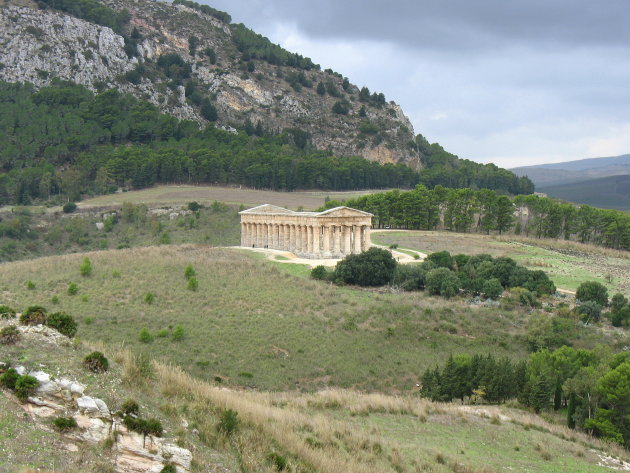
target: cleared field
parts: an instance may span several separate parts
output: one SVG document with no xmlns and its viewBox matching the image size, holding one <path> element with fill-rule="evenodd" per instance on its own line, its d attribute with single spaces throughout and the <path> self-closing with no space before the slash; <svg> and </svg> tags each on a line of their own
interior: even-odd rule
<svg viewBox="0 0 630 473">
<path fill-rule="evenodd" d="M 79 338 L 125 345 L 156 358 L 175 363 L 197 376 L 207 379 L 219 377 L 227 383 L 270 389 L 317 389 L 328 386 L 357 387 L 362 389 L 400 392 L 413 390 L 423 370 L 447 359 L 450 353 L 491 353 L 523 359 L 527 354 L 526 334 L 528 311 L 486 307 L 460 300 L 449 301 L 419 293 L 390 293 L 335 286 L 306 278 L 301 266 L 252 258 L 246 250 L 233 250 L 188 245 L 152 247 L 88 253 L 94 268 L 92 276 L 81 278 L 79 268 L 84 255 L 69 255 L 2 264 L 0 275 L 0 302 L 21 309 L 34 304 L 42 305 L 52 311 L 63 310 L 75 316 L 80 323 Z M 625 332 L 604 333 L 585 327 L 576 327 L 574 342 L 576 346 L 591 347 L 600 342 L 614 346 L 625 343 Z M 199 286 L 197 291 L 188 290 L 184 270 L 189 263 L 194 264 Z M 141 329 L 148 329 L 154 340 L 143 344 L 139 339 Z M 183 341 L 173 341 L 173 332 L 180 323 L 184 331 Z M 77 295 L 68 295 L 67 288 L 72 281 L 78 285 Z M 147 293 L 153 294 L 152 304 L 145 302 Z M 35 288 L 26 290 L 28 280 Z"/>
<path fill-rule="evenodd" d="M 80 208 L 108 206 L 118 206 L 125 202 L 153 204 L 180 204 L 195 201 L 204 204 L 209 204 L 216 201 L 232 204 L 242 204 L 248 206 L 253 206 L 267 203 L 293 209 L 301 207 L 308 210 L 315 209 L 323 206 L 327 197 L 332 200 L 342 200 L 354 198 L 362 195 L 379 192 L 384 190 L 374 190 L 339 192 L 311 191 L 279 192 L 230 187 L 200 186 L 159 186 L 137 191 L 105 195 L 85 200 L 78 204 Z"/>
<path fill-rule="evenodd" d="M 397 244 L 402 248 L 408 248 L 428 253 L 446 250 L 452 253 L 476 254 L 485 253 L 495 256 L 507 256 L 532 269 L 541 269 L 548 273 L 559 288 L 575 290 L 582 281 L 593 280 L 598 281 L 607 286 L 611 295 L 618 291 L 630 296 L 630 253 L 570 242 L 528 239 L 511 236 L 490 236 L 475 234 L 463 234 L 447 232 L 417 231 L 380 231 L 371 233 L 374 243 L 386 245 Z"/>
</svg>

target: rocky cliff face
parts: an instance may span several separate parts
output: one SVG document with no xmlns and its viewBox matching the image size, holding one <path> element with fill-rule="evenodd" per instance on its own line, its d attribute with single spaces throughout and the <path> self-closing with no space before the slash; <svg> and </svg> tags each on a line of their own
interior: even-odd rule
<svg viewBox="0 0 630 473">
<path fill-rule="evenodd" d="M 176 53 L 191 66 L 191 77 L 203 97 L 211 97 L 218 112 L 217 126 L 241 126 L 246 123 L 261 124 L 265 129 L 275 132 L 295 128 L 307 132 L 314 146 L 341 155 L 359 155 L 374 161 L 396 163 L 401 162 L 415 168 L 420 166 L 419 154 L 413 144 L 414 134 L 413 127 L 398 105 L 392 102 L 370 107 L 359 100 L 359 89 L 353 85 L 342 86 L 344 79 L 341 75 L 317 70 L 303 71 L 306 86 L 292 86 L 289 79 L 299 71 L 287 66 L 276 66 L 261 60 L 251 60 L 254 70 L 249 70 L 233 40 L 233 28 L 210 16 L 188 7 L 150 0 L 121 1 L 109 0 L 103 2 L 117 10 L 127 8 L 131 14 L 129 29 L 136 28 L 140 35 L 131 58 L 126 52 L 124 38 L 110 29 L 52 10 L 41 10 L 25 1 L 5 0 L 0 6 L 0 81 L 28 81 L 40 86 L 47 85 L 54 77 L 81 84 L 95 91 L 113 87 L 150 101 L 162 110 L 179 118 L 205 123 L 198 106 L 187 98 L 183 85 L 175 85 L 165 76 L 158 73 L 157 60 L 163 54 Z M 341 100 L 348 101 L 348 114 L 333 113 L 333 105 Z M 317 94 L 316 87 L 320 82 L 332 86 L 336 93 Z M 215 63 L 199 52 L 211 47 L 217 55 Z M 196 54 L 191 55 L 188 42 L 192 36 L 197 40 Z M 137 80 L 130 81 L 127 73 L 134 70 L 144 71 Z"/>
</svg>

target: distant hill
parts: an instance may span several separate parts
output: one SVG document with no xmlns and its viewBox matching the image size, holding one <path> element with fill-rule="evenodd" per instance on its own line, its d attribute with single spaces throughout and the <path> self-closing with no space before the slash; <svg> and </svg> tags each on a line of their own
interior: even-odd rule
<svg viewBox="0 0 630 473">
<path fill-rule="evenodd" d="M 586 204 L 597 207 L 630 211 L 630 174 L 625 175 L 611 176 L 583 181 L 536 188 L 540 192 L 545 193 L 550 196 L 577 203 Z"/>
<path fill-rule="evenodd" d="M 622 156 L 611 157 L 593 158 L 557 163 L 518 167 L 510 170 L 519 176 L 528 176 L 542 192 L 542 188 L 565 184 L 574 183 L 611 176 L 626 175 L 630 175 L 630 154 L 620 155 Z"/>
</svg>

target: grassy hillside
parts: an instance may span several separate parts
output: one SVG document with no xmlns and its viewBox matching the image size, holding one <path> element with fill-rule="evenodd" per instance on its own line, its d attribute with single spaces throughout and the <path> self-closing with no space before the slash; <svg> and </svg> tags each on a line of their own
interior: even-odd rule
<svg viewBox="0 0 630 473">
<path fill-rule="evenodd" d="M 424 472 L 441 473 L 497 473 L 502 471 L 555 473 L 561 471 L 576 473 L 600 473 L 622 465 L 618 459 L 629 459 L 626 452 L 528 413 L 507 407 L 447 405 L 428 402 L 415 396 L 392 396 L 340 390 L 328 390 L 310 394 L 232 390 L 191 378 L 177 368 L 137 357 L 121 347 L 87 346 L 78 343 L 62 345 L 24 338 L 15 346 L 0 345 L 0 360 L 17 361 L 25 366 L 76 379 L 87 386 L 86 393 L 102 398 L 112 409 L 118 409 L 126 399 L 136 399 L 145 415 L 157 417 L 165 426 L 166 436 L 194 453 L 192 472 L 222 471 L 275 473 L 280 457 L 287 472 L 356 473 L 368 471 L 378 473 Z M 16 468 L 27 467 L 82 473 L 110 472 L 111 453 L 106 445 L 82 445 L 81 452 L 65 451 L 66 439 L 26 415 L 15 398 L 0 389 L 0 473 L 16 473 Z M 110 359 L 111 367 L 105 374 L 94 375 L 81 368 L 81 358 L 93 348 L 103 350 Z M 235 432 L 229 437 L 217 431 L 220 416 L 225 409 L 234 409 L 240 422 Z"/>
<path fill-rule="evenodd" d="M 557 286 L 562 289 L 575 290 L 582 281 L 595 280 L 607 286 L 611 294 L 618 291 L 630 295 L 630 281 L 627 276 L 630 265 L 630 252 L 606 249 L 595 246 L 563 241 L 530 239 L 513 236 L 492 236 L 473 234 L 461 234 L 445 232 L 405 231 L 381 231 L 372 233 L 372 242 L 385 245 L 397 244 L 402 248 L 407 248 L 427 253 L 446 250 L 454 254 L 460 253 L 473 254 L 487 253 L 496 256 L 509 256 L 530 269 L 541 269 L 547 272 Z"/>
<path fill-rule="evenodd" d="M 80 323 L 79 338 L 121 344 L 163 360 L 176 363 L 195 375 L 205 379 L 219 378 L 227 383 L 269 389 L 316 389 L 328 386 L 355 387 L 368 390 L 411 391 L 423 370 L 445 360 L 452 353 L 493 353 L 497 356 L 526 357 L 527 313 L 524 309 L 512 310 L 426 296 L 422 293 L 394 293 L 337 287 L 293 275 L 295 265 L 253 259 L 245 252 L 190 245 L 143 248 L 89 253 L 94 269 L 92 276 L 82 278 L 78 270 L 84 255 L 70 255 L 4 264 L 0 279 L 2 303 L 19 308 L 38 303 L 52 310 L 63 310 L 78 317 Z M 569 335 L 577 346 L 592 347 L 599 342 L 614 345 L 626 342 L 622 331 L 606 333 L 576 324 Z M 188 264 L 193 264 L 199 285 L 197 291 L 188 290 L 184 270 Z M 154 340 L 146 344 L 139 340 L 141 329 L 147 329 Z M 184 328 L 183 340 L 173 341 L 173 333 L 179 324 Z M 70 282 L 78 285 L 77 295 L 66 294 Z M 145 302 L 147 293 L 154 295 L 152 303 Z M 26 290 L 29 280 L 35 288 Z"/>
<path fill-rule="evenodd" d="M 613 176 L 588 180 L 566 184 L 546 186 L 541 186 L 538 190 L 551 196 L 572 202 L 589 205 L 597 207 L 629 211 L 630 209 L 630 174 Z"/>
</svg>

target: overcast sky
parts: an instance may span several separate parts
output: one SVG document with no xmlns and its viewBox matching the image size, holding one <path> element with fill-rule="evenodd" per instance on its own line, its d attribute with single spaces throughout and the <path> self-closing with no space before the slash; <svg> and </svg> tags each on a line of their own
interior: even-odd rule
<svg viewBox="0 0 630 473">
<path fill-rule="evenodd" d="M 387 99 L 398 102 L 411 120 L 416 132 L 459 156 L 481 162 L 492 162 L 505 167 L 630 153 L 630 0 L 624 0 L 337 0 L 201 0 L 231 14 L 234 22 L 241 22 L 290 50 L 311 58 L 324 69 L 329 67 L 349 78 L 351 82 L 385 94 Z"/>
</svg>

